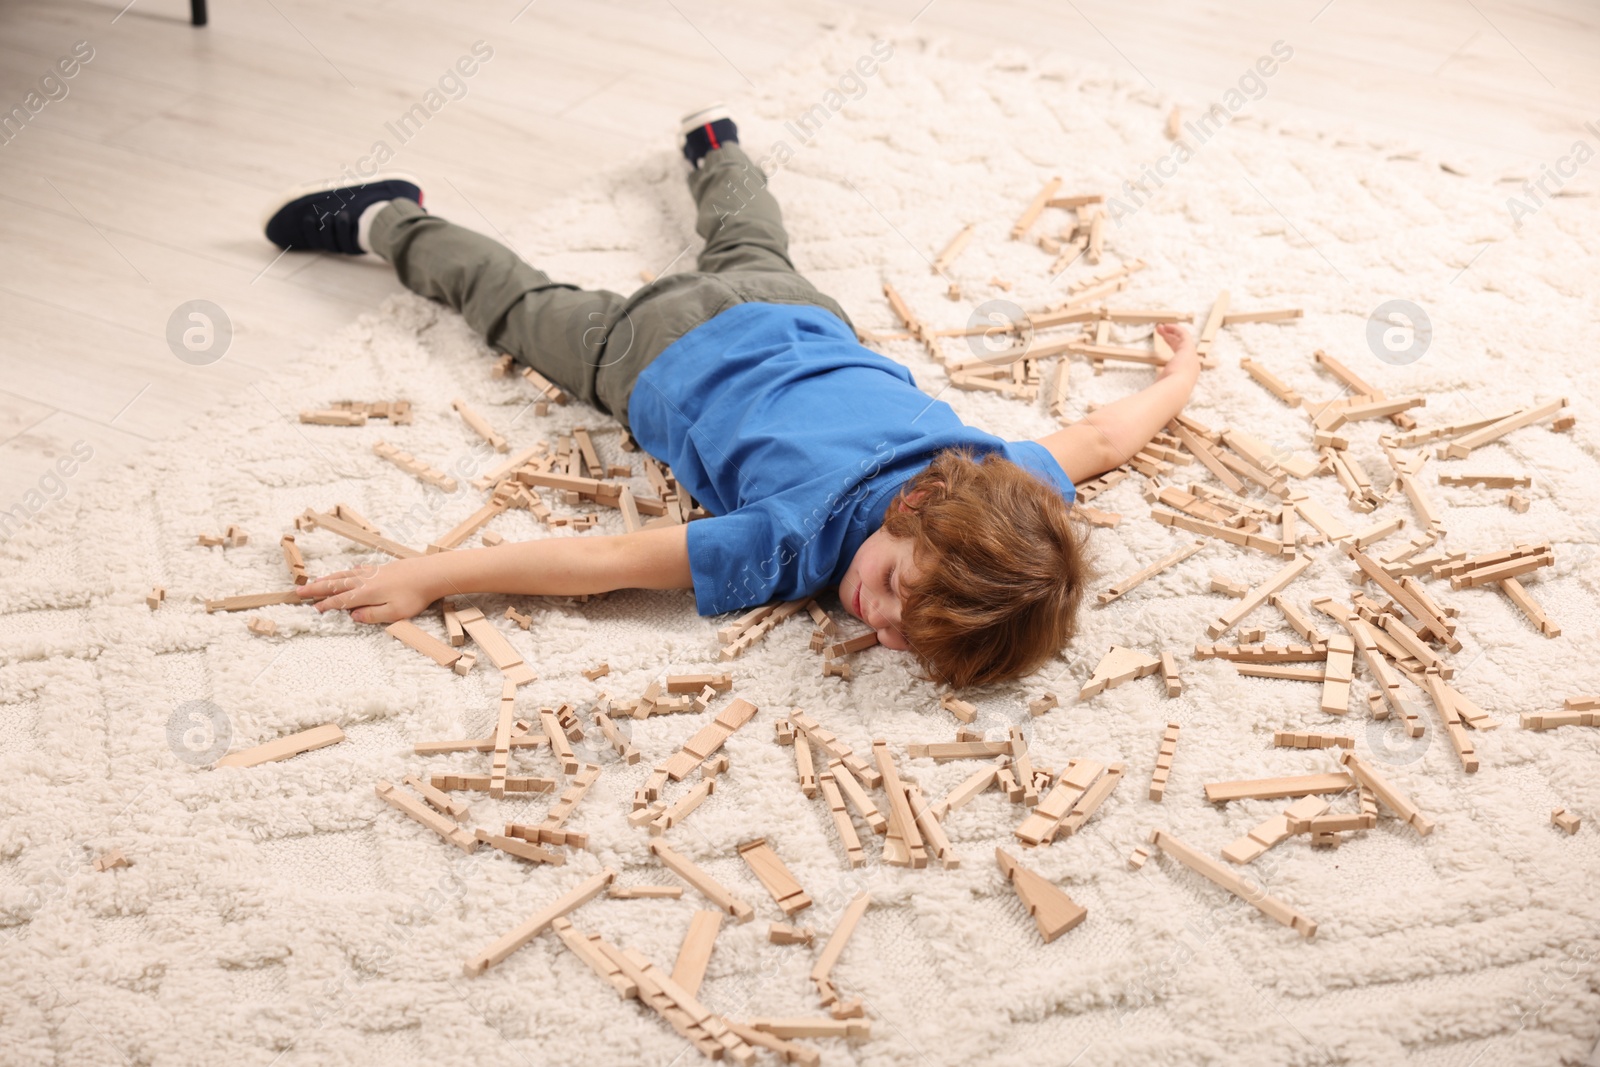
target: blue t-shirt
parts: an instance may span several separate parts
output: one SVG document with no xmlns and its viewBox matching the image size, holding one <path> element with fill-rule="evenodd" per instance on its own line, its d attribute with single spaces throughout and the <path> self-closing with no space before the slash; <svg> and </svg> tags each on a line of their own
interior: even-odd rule
<svg viewBox="0 0 1600 1067">
<path fill-rule="evenodd" d="M 906 367 L 860 346 L 848 325 L 821 307 L 752 303 L 736 305 L 697 327 L 666 348 L 640 376 L 628 402 L 633 436 L 646 451 L 670 465 L 679 483 L 714 516 L 688 524 L 687 541 L 698 612 L 709 615 L 813 594 L 839 581 L 863 541 L 878 528 L 894 494 L 945 448 L 967 446 L 977 455 L 997 451 L 1073 500 L 1074 485 L 1048 451 L 1036 442 L 1008 442 L 963 424 L 950 406 L 919 391 Z"/>
</svg>

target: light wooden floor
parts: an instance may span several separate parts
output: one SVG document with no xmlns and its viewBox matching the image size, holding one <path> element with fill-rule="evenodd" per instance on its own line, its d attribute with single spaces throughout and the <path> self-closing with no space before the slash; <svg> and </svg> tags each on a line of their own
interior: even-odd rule
<svg viewBox="0 0 1600 1067">
<path fill-rule="evenodd" d="M 264 380 L 294 373 L 297 354 L 398 287 L 382 263 L 277 254 L 259 235 L 260 209 L 282 186 L 332 173 L 356 158 L 476 39 L 491 42 L 496 54 L 395 162 L 423 176 L 434 209 L 485 232 L 562 192 L 563 159 L 579 153 L 599 167 L 671 139 L 677 116 L 714 98 L 736 98 L 786 57 L 852 17 L 864 28 L 905 29 L 951 39 L 954 54 L 982 57 L 1000 46 L 1107 62 L 1176 95 L 1212 100 L 1279 37 L 1297 53 L 1270 85 L 1274 100 L 1331 123 L 1357 122 L 1424 140 L 1441 149 L 1513 151 L 1536 165 L 1564 153 L 1587 120 L 1600 119 L 1600 7 L 1584 0 L 1144 0 L 772 0 L 458 0 L 447 5 L 419 0 L 214 0 L 210 28 L 190 29 L 184 0 L 20 2 L 0 6 L 0 108 L 11 109 L 78 40 L 91 42 L 96 55 L 0 155 L 0 508 L 9 508 L 75 440 L 91 442 L 99 464 L 132 455 L 213 403 L 267 404 Z M 227 357 L 205 368 L 179 362 L 164 341 L 172 309 L 199 296 L 224 306 L 237 330 Z"/>
</svg>

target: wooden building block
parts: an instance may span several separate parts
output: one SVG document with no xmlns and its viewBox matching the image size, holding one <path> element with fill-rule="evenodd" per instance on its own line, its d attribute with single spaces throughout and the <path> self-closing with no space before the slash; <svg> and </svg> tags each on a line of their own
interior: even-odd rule
<svg viewBox="0 0 1600 1067">
<path fill-rule="evenodd" d="M 397 788 L 390 782 L 380 779 L 376 784 L 376 794 L 388 804 L 439 835 L 448 842 L 468 853 L 475 851 L 478 843 L 473 834 L 460 826 L 452 819 L 431 808 L 420 799 Z"/>
<path fill-rule="evenodd" d="M 1470 455 L 1473 450 L 1496 440 L 1515 430 L 1538 422 L 1557 413 L 1568 404 L 1565 397 L 1547 403 L 1527 408 L 1457 439 L 1440 450 L 1442 454 L 1440 458 L 1463 459 Z"/>
<path fill-rule="evenodd" d="M 113 848 L 96 857 L 92 864 L 97 873 L 120 868 L 126 868 L 131 866 L 131 862 L 127 859 L 120 848 Z M 1575 832 L 1577 826 L 1574 826 L 1570 832 Z"/>
<path fill-rule="evenodd" d="M 1567 812 L 1564 808 L 1558 807 L 1552 810 L 1551 817 L 1552 824 L 1565 831 L 1569 836 L 1577 833 L 1581 824 L 1581 818 L 1575 814 Z"/>
<path fill-rule="evenodd" d="M 1063 819 L 1067 817 L 1076 803 L 1080 800 L 1105 768 L 1102 764 L 1088 760 L 1075 759 L 1069 763 L 1047 795 L 1042 798 L 1027 817 L 1013 832 L 1019 840 L 1028 845 L 1038 845 L 1050 839 Z"/>
<path fill-rule="evenodd" d="M 550 904 L 534 913 L 530 918 L 494 942 L 482 952 L 470 958 L 465 964 L 464 971 L 469 976 L 476 976 L 502 961 L 551 926 L 554 920 L 563 917 L 602 893 L 618 877 L 614 868 L 607 867 L 589 877 Z"/>
<path fill-rule="evenodd" d="M 811 927 L 798 928 L 787 923 L 775 922 L 770 924 L 768 938 L 771 943 L 783 945 L 802 944 L 812 944 L 815 937 L 815 930 Z"/>
<path fill-rule="evenodd" d="M 712 722 L 708 724 L 687 741 L 663 766 L 668 776 L 674 781 L 680 781 L 694 770 L 697 765 L 717 751 L 731 734 L 748 722 L 757 712 L 757 706 L 737 697 L 727 705 Z"/>
<path fill-rule="evenodd" d="M 825 771 L 818 776 L 820 789 L 829 806 L 833 820 L 846 854 L 847 861 L 852 868 L 863 866 L 865 859 L 859 836 L 851 819 L 841 791 L 832 772 Z"/>
<path fill-rule="evenodd" d="M 692 995 L 698 994 L 724 916 L 724 912 L 713 910 L 697 910 L 692 917 L 671 973 L 672 979 Z"/>
<path fill-rule="evenodd" d="M 203 602 L 206 613 L 252 610 L 263 607 L 286 604 L 305 604 L 309 606 L 311 602 L 301 597 L 297 589 L 292 589 L 283 592 L 252 594 L 216 599 L 207 599 Z"/>
<path fill-rule="evenodd" d="M 976 224 L 968 224 L 959 231 L 936 257 L 931 263 L 932 271 L 937 274 L 942 274 L 966 248 L 974 233 Z"/>
<path fill-rule="evenodd" d="M 1022 866 L 1002 848 L 996 847 L 995 854 L 997 863 L 1025 907 L 1033 917 L 1043 940 L 1048 943 L 1080 924 L 1086 916 L 1086 909 L 1077 904 L 1063 891 L 1049 880 Z"/>
<path fill-rule="evenodd" d="M 727 673 L 715 674 L 668 675 L 665 679 L 666 692 L 673 694 L 697 694 L 709 685 L 717 693 L 729 692 L 732 687 L 732 675 Z"/>
<path fill-rule="evenodd" d="M 799 911 L 811 906 L 812 901 L 795 880 L 786 866 L 762 837 L 737 846 L 739 853 L 788 917 Z"/>
<path fill-rule="evenodd" d="M 821 995 L 825 1008 L 838 1000 L 830 979 L 832 969 L 840 957 L 871 902 L 870 894 L 862 892 L 852 899 L 845 909 L 808 976 Z"/>
<path fill-rule="evenodd" d="M 1291 821 L 1306 820 L 1325 813 L 1329 803 L 1317 796 L 1306 796 L 1298 799 L 1281 814 L 1271 817 L 1250 830 L 1248 834 L 1236 840 L 1222 850 L 1223 858 L 1234 864 L 1245 864 L 1253 861 L 1268 850 L 1291 836 Z"/>
<path fill-rule="evenodd" d="M 874 758 L 883 781 L 883 787 L 888 799 L 889 814 L 884 849 L 884 861 L 891 865 L 921 868 L 927 865 L 926 850 L 905 794 L 904 788 L 884 739 L 874 739 L 873 746 Z"/>
<path fill-rule="evenodd" d="M 1120 783 L 1125 767 L 1121 762 L 1110 764 L 1103 775 L 1096 780 L 1078 799 L 1068 813 L 1047 836 L 1046 840 L 1053 840 L 1056 835 L 1070 837 L 1082 828 Z"/>
<path fill-rule="evenodd" d="M 456 611 L 457 619 L 466 632 L 485 653 L 506 678 L 519 686 L 530 683 L 538 677 L 494 625 L 476 607 L 468 607 Z"/>
<path fill-rule="evenodd" d="M 410 620 L 400 620 L 387 626 L 385 631 L 409 647 L 429 657 L 441 666 L 452 667 L 462 656 L 462 650 L 453 648 L 424 631 Z"/>
<path fill-rule="evenodd" d="M 691 813 L 708 797 L 715 792 L 716 778 L 703 778 L 699 782 L 650 822 L 652 835 L 658 835 L 678 824 Z"/>
<path fill-rule="evenodd" d="M 1113 646 L 1101 660 L 1080 692 L 1079 699 L 1083 700 L 1128 681 L 1155 673 L 1161 666 L 1160 661 L 1135 650 L 1119 646 Z"/>
<path fill-rule="evenodd" d="M 956 698 L 951 694 L 946 693 L 941 696 L 940 706 L 951 713 L 959 721 L 963 723 L 970 723 L 976 720 L 977 710 L 974 705 L 966 701 Z"/>
<path fill-rule="evenodd" d="M 1541 607 L 1515 577 L 1500 579 L 1498 585 L 1517 608 L 1547 637 L 1560 637 L 1561 629 L 1550 620 Z"/>
<path fill-rule="evenodd" d="M 1349 749 L 1354 747 L 1353 736 L 1311 732 L 1275 731 L 1274 736 L 1274 746 L 1279 747 L 1309 749 L 1320 749 L 1334 747 Z"/>
<path fill-rule="evenodd" d="M 591 681 L 596 681 L 600 678 L 609 674 L 610 670 L 609 663 L 603 662 L 593 667 L 579 672 L 586 678 Z"/>
<path fill-rule="evenodd" d="M 1210 591 L 1241 599 L 1249 593 L 1250 587 L 1244 582 L 1228 578 L 1214 572 L 1210 577 Z"/>
<path fill-rule="evenodd" d="M 254 747 L 229 753 L 216 761 L 215 767 L 253 767 L 263 763 L 282 760 L 341 742 L 346 738 L 343 732 L 336 724 L 325 724 L 261 744 Z"/>
<path fill-rule="evenodd" d="M 1053 693 L 1046 693 L 1028 703 L 1030 714 L 1035 717 L 1040 716 L 1059 705 L 1059 698 Z"/>
<path fill-rule="evenodd" d="M 1435 823 L 1425 817 L 1410 799 L 1366 762 L 1352 752 L 1346 751 L 1340 757 L 1341 761 L 1357 781 L 1371 791 L 1381 803 L 1424 836 L 1432 832 Z"/>
<path fill-rule="evenodd" d="M 682 897 L 683 889 L 677 886 L 655 885 L 620 886 L 612 885 L 607 894 L 610 899 L 678 899 Z"/>
<path fill-rule="evenodd" d="M 918 787 L 913 784 L 904 784 L 906 800 L 914 821 L 927 849 L 931 850 L 946 870 L 959 868 L 960 862 L 938 818 Z"/>
<path fill-rule="evenodd" d="M 1251 589 L 1238 603 L 1222 613 L 1207 627 L 1207 634 L 1213 639 L 1218 638 L 1271 596 L 1280 592 L 1312 564 L 1311 556 L 1303 556 L 1296 559 L 1279 570 L 1273 577 Z"/>
<path fill-rule="evenodd" d="M 1260 887 L 1251 883 L 1222 864 L 1164 831 L 1152 830 L 1150 837 L 1151 843 L 1195 872 L 1239 897 L 1276 921 L 1297 931 L 1306 939 L 1315 935 L 1317 925 L 1314 921 L 1282 901 L 1265 893 Z"/>
<path fill-rule="evenodd" d="M 1317 794 L 1344 793 L 1356 786 L 1351 774 L 1336 772 L 1285 777 L 1210 783 L 1205 784 L 1205 795 L 1213 804 L 1244 799 L 1266 799 L 1295 798 Z"/>
<path fill-rule="evenodd" d="M 539 829 L 554 830 L 561 826 L 600 775 L 601 767 L 596 764 L 585 764 L 562 793 L 548 812 Z"/>
<path fill-rule="evenodd" d="M 562 867 L 566 862 L 566 855 L 533 843 L 506 835 L 498 835 L 478 827 L 474 832 L 475 839 L 497 850 L 528 862 L 541 863 Z"/>
<path fill-rule="evenodd" d="M 490 792 L 493 775 L 483 774 L 455 775 L 445 774 L 435 774 L 430 777 L 430 783 L 437 789 L 448 791 L 461 791 Z M 506 776 L 503 785 L 504 794 L 540 794 L 554 791 L 557 784 L 556 779 L 534 776 Z"/>
<path fill-rule="evenodd" d="M 1320 706 L 1325 713 L 1342 716 L 1348 712 L 1350 684 L 1352 680 L 1355 645 L 1353 639 L 1345 634 L 1333 634 L 1327 641 L 1328 650 Z"/>
<path fill-rule="evenodd" d="M 694 863 L 659 840 L 652 840 L 649 847 L 652 854 L 702 894 L 741 923 L 749 922 L 754 916 L 754 908 L 738 898 Z"/>
<path fill-rule="evenodd" d="M 464 422 L 480 437 L 498 452 L 504 453 L 510 449 L 505 439 L 494 431 L 488 422 L 461 399 L 457 398 L 452 400 L 451 405 L 461 416 Z"/>
<path fill-rule="evenodd" d="M 1148 793 L 1149 799 L 1159 803 L 1163 798 L 1182 724 L 1175 722 L 1168 722 L 1165 726 Z"/>
<path fill-rule="evenodd" d="M 150 592 L 146 597 L 146 603 L 148 608 L 153 611 L 166 599 L 166 591 L 164 587 L 160 586 L 153 586 Z"/>
<path fill-rule="evenodd" d="M 437 810 L 458 820 L 467 816 L 470 810 L 467 802 L 451 797 L 445 792 L 435 788 L 417 775 L 411 774 L 403 778 L 403 783 L 421 795 L 425 801 Z"/>
<path fill-rule="evenodd" d="M 1107 590 L 1096 595 L 1101 606 L 1112 602 L 1154 575 L 1186 559 L 1204 547 L 1204 541 L 1195 541 L 1164 558 L 1121 581 Z"/>
<path fill-rule="evenodd" d="M 1011 230 L 1011 239 L 1016 240 L 1023 238 L 1032 226 L 1061 185 L 1061 177 L 1052 177 L 1041 189 L 1021 214 Z"/>
<path fill-rule="evenodd" d="M 1136 870 L 1141 869 L 1148 858 L 1149 854 L 1145 848 L 1137 847 L 1132 850 L 1127 861 L 1127 866 L 1132 870 Z"/>
<path fill-rule="evenodd" d="M 1240 366 L 1251 377 L 1279 399 L 1292 407 L 1300 407 L 1302 397 L 1275 375 L 1250 358 L 1246 357 L 1240 360 Z M 1224 326 L 1229 321 L 1233 316 L 1225 317 Z M 1259 320 L 1243 319 L 1242 321 L 1265 321 Z"/>
<path fill-rule="evenodd" d="M 870 1036 L 871 1028 L 867 1022 L 851 1019 L 836 1019 L 825 1017 L 810 1018 L 804 1017 L 780 1018 L 761 1017 L 748 1020 L 745 1026 L 783 1038 L 807 1038 L 830 1037 L 862 1039 Z"/>
<path fill-rule="evenodd" d="M 802 734 L 793 740 L 792 745 L 794 750 L 798 780 L 802 793 L 808 798 L 814 798 L 818 791 L 817 778 L 810 741 Z"/>
<path fill-rule="evenodd" d="M 247 620 L 247 629 L 250 633 L 260 636 L 275 636 L 278 631 L 276 623 L 262 616 L 255 616 Z"/>
</svg>

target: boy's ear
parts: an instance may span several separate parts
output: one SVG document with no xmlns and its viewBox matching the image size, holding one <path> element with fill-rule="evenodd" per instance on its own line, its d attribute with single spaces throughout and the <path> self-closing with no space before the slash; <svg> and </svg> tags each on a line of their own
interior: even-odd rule
<svg viewBox="0 0 1600 1067">
<path fill-rule="evenodd" d="M 918 509 L 929 492 L 931 487 L 919 489 L 905 493 L 899 503 L 899 510 L 904 511 L 909 510 L 913 511 Z M 944 487 L 942 482 L 932 483 L 942 489 Z"/>
</svg>

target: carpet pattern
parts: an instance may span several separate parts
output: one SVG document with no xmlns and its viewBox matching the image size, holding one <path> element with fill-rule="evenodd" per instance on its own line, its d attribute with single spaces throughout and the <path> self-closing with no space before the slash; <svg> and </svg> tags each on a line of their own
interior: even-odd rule
<svg viewBox="0 0 1600 1067">
<path fill-rule="evenodd" d="M 874 902 L 833 976 L 844 995 L 865 1000 L 872 1038 L 816 1041 L 829 1064 L 1546 1064 L 1584 1062 L 1600 1030 L 1600 911 L 1589 880 L 1600 873 L 1600 739 L 1593 730 L 1521 731 L 1516 718 L 1599 687 L 1595 366 L 1600 216 L 1593 198 L 1549 199 L 1516 226 L 1505 202 L 1531 174 L 1496 160 L 1440 158 L 1279 115 L 1266 88 L 1178 165 L 1162 129 L 1171 101 L 1119 75 L 1001 55 L 983 68 L 949 60 L 927 41 L 900 38 L 870 74 L 842 80 L 874 42 L 844 30 L 734 106 L 747 148 L 773 163 L 799 266 L 869 331 L 897 328 L 879 288 L 887 277 L 934 326 L 962 326 L 989 299 L 1039 309 L 1094 269 L 1079 262 L 1052 280 L 1049 253 L 1007 235 L 1023 204 L 1055 173 L 1068 191 L 1116 194 L 1106 262 L 1145 261 L 1119 303 L 1204 312 L 1224 287 L 1238 308 L 1303 306 L 1300 323 L 1225 328 L 1190 411 L 1310 456 L 1309 423 L 1246 377 L 1238 359 L 1251 356 L 1311 399 L 1339 394 L 1310 353 L 1325 348 L 1389 394 L 1426 393 L 1423 426 L 1566 395 L 1579 422 L 1566 434 L 1538 425 L 1426 476 L 1456 549 L 1478 552 L 1550 539 L 1557 562 L 1529 585 L 1565 633 L 1545 639 L 1494 591 L 1432 591 L 1462 611 L 1456 685 L 1504 725 L 1475 737 L 1484 768 L 1469 778 L 1435 729 L 1415 742 L 1367 720 L 1361 673 L 1345 720 L 1324 716 L 1307 684 L 1240 677 L 1229 664 L 1188 654 L 1226 599 L 1208 591 L 1213 571 L 1254 584 L 1278 564 L 1219 542 L 1105 609 L 1087 608 L 1079 641 L 1029 680 L 971 694 L 990 737 L 1021 725 L 1039 762 L 1126 761 L 1127 779 L 1080 835 L 1019 856 L 1089 909 L 1081 926 L 1046 947 L 991 860 L 1023 813 L 992 790 L 948 818 L 959 870 L 887 868 L 870 833 L 866 867 L 846 868 L 824 802 L 803 800 L 772 723 L 801 707 L 864 755 L 883 736 L 928 797 L 942 796 L 976 766 L 905 759 L 906 743 L 951 739 L 955 724 L 905 656 L 874 649 L 856 656 L 853 680 L 825 679 L 796 619 L 732 664 L 736 692 L 762 711 L 725 745 L 732 764 L 715 794 L 668 839 L 757 907 L 757 922 L 725 926 L 711 959 L 702 999 L 730 1017 L 820 1014 L 806 976 L 819 949 L 768 944 L 766 924 L 782 917 L 733 849 L 764 834 L 816 903 L 798 918 L 825 935 L 858 891 Z M 488 662 L 457 678 L 372 628 L 291 606 L 262 609 L 278 636 L 248 634 L 244 615 L 204 614 L 191 598 L 280 589 L 287 583 L 276 540 L 304 508 L 350 504 L 398 540 L 421 546 L 479 506 L 479 493 L 433 491 L 370 453 L 381 438 L 464 478 L 490 463 L 448 403 L 463 396 L 518 446 L 589 425 L 606 462 L 624 461 L 614 423 L 572 406 L 534 415 L 526 383 L 489 377 L 490 354 L 452 312 L 402 294 L 344 330 L 245 405 L 206 414 L 134 467 L 105 472 L 91 460 L 35 524 L 0 547 L 0 941 L 0 1057 L 6 1064 L 679 1063 L 697 1054 L 652 1013 L 619 998 L 548 934 L 477 979 L 461 976 L 466 957 L 605 864 L 630 884 L 673 882 L 625 819 L 633 790 L 704 718 L 667 715 L 628 725 L 643 762 L 617 763 L 586 715 L 596 691 L 633 697 L 661 673 L 718 670 L 714 622 L 696 617 L 689 594 L 621 593 L 589 601 L 474 598 L 540 674 L 519 696 L 519 712 L 570 700 L 590 729 L 583 746 L 606 769 L 567 825 L 591 837 L 563 868 L 532 867 L 485 849 L 467 858 L 379 802 L 371 783 L 416 771 L 484 773 L 481 755 L 412 756 L 414 741 L 488 734 L 500 683 Z M 1203 782 L 1333 769 L 1328 753 L 1271 748 L 1274 729 L 1346 730 L 1439 825 L 1425 838 L 1390 816 L 1330 852 L 1293 837 L 1253 865 L 1254 876 L 1321 925 L 1309 942 L 1160 855 L 1133 872 L 1125 856 L 1158 826 L 1213 854 L 1285 802 L 1206 803 Z M 679 161 L 667 146 L 511 224 L 509 242 L 560 280 L 627 291 L 642 271 L 685 269 L 696 245 Z M 572 921 L 670 967 L 698 897 L 593 901 Z M 1125 519 L 1092 535 L 1098 590 L 1185 541 L 1155 523 L 1133 477 L 1094 502 Z M 916 344 L 881 346 L 971 422 L 1017 439 L 1052 429 L 1044 404 L 955 390 Z M 312 755 L 242 771 L 205 766 L 210 706 L 234 748 L 333 721 L 349 739 Z M 1108 644 L 1177 652 L 1185 691 L 1169 701 L 1149 678 L 1078 703 L 1076 691 Z M 1408 366 L 1377 360 L 1366 342 L 1368 313 L 1392 297 L 1422 304 L 1434 324 L 1430 349 Z M 345 398 L 413 400 L 413 425 L 300 426 L 294 412 Z M 1143 385 L 1148 370 L 1071 366 L 1071 415 Z M 1495 491 L 1432 486 L 1448 469 L 1533 474 L 1532 509 L 1519 515 Z M 1290 599 L 1350 595 L 1348 562 L 1324 545 Z M 1401 514 L 1418 530 L 1403 496 L 1365 517 L 1349 512 L 1332 477 L 1299 484 L 1356 527 Z M 1164 804 L 1143 796 L 1166 721 L 1184 725 Z M 550 798 L 474 801 L 473 825 L 538 820 Z M 299 536 L 314 574 L 368 558 L 330 533 Z M 949 272 L 964 294 L 953 303 L 927 261 L 968 221 L 978 235 Z M 1376 422 L 1351 428 L 1356 456 L 1387 486 Z M 507 537 L 567 536 L 512 510 L 490 527 Z M 194 538 L 235 522 L 253 535 L 243 548 L 199 548 Z M 1159 163 L 1175 175 L 1146 197 L 1118 191 Z M 1588 820 L 1573 838 L 1548 825 L 1558 804 Z M 513 773 L 554 774 L 549 755 L 516 756 Z M 133 866 L 97 874 L 90 859 L 115 846 Z M 1279 642 L 1294 639 L 1275 610 L 1252 615 Z M 1025 703 L 1047 691 L 1063 706 L 1035 720 Z M 500 618 L 509 603 L 535 617 L 526 633 Z M 603 659 L 612 674 L 593 684 L 578 672 Z M 151 612 L 142 597 L 159 583 L 169 600 Z"/>
</svg>

